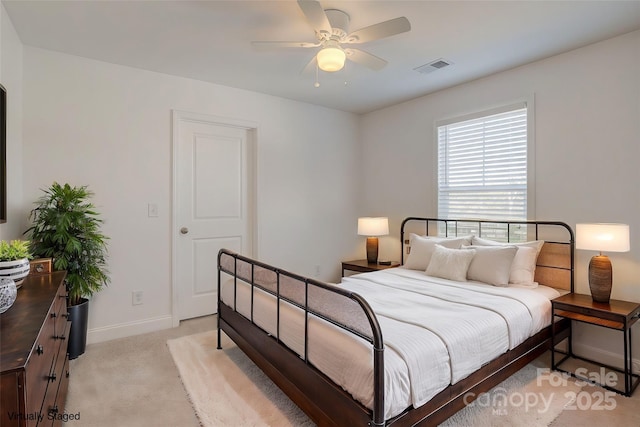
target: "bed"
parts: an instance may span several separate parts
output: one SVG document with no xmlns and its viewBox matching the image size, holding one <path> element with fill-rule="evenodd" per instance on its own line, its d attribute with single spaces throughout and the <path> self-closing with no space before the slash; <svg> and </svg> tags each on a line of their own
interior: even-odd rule
<svg viewBox="0 0 640 427">
<path fill-rule="evenodd" d="M 224 249 L 218 255 L 218 349 L 223 331 L 318 425 L 358 426 L 377 425 L 397 426 L 440 423 L 472 401 L 474 397 L 501 382 L 549 348 L 552 338 L 558 343 L 568 335 L 567 320 L 552 322 L 549 301 L 562 293 L 573 292 L 574 238 L 570 227 L 562 222 L 542 221 L 502 221 L 460 220 L 411 217 L 402 221 L 400 237 L 402 267 L 345 277 L 340 284 L 325 283 L 277 268 Z"/>
</svg>

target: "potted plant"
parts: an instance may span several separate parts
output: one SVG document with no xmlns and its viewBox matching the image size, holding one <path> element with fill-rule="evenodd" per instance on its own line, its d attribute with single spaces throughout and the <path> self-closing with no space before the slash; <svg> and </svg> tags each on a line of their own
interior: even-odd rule
<svg viewBox="0 0 640 427">
<path fill-rule="evenodd" d="M 52 258 L 53 270 L 67 270 L 66 283 L 68 293 L 69 319 L 72 323 L 69 341 L 69 358 L 73 359 L 84 353 L 86 342 L 89 298 L 109 283 L 109 276 L 106 268 L 107 238 L 100 230 L 102 222 L 90 199 L 94 194 L 85 186 L 73 187 L 68 184 L 61 185 L 54 182 L 36 202 L 36 206 L 32 211 L 30 217 L 32 224 L 25 233 L 30 235 L 32 252 L 39 257 Z"/>
<path fill-rule="evenodd" d="M 20 287 L 24 279 L 29 273 L 30 269 L 30 265 L 29 261 L 32 257 L 30 250 L 29 242 L 21 240 L 13 240 L 9 241 L 3 240 L 0 243 L 0 278 L 8 278 L 14 280 L 17 287 Z"/>
<path fill-rule="evenodd" d="M 11 307 L 15 301 L 17 296 L 17 289 L 21 286 L 24 279 L 29 273 L 30 269 L 29 259 L 31 258 L 31 254 L 29 250 L 29 242 L 20 240 L 14 240 L 8 241 L 2 240 L 0 243 L 0 313 L 3 313 Z"/>
</svg>

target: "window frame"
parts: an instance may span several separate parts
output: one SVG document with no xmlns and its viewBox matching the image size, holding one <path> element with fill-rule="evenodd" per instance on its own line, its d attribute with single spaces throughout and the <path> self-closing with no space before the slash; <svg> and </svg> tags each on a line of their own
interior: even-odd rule
<svg viewBox="0 0 640 427">
<path fill-rule="evenodd" d="M 527 179 L 526 216 L 523 220 L 536 220 L 535 187 L 536 178 L 535 169 L 535 114 L 534 116 L 535 107 L 534 96 L 532 95 L 527 97 L 489 107 L 478 109 L 468 113 L 455 115 L 435 121 L 433 129 L 433 190 L 433 205 L 437 217 L 439 210 L 439 177 L 438 172 L 439 146 L 438 131 L 439 127 L 459 122 L 476 119 L 483 117 L 523 108 L 527 109 L 526 117 L 527 123 Z M 472 218 L 486 220 L 491 218 Z M 464 218 L 446 218 L 449 219 L 466 219 Z"/>
</svg>

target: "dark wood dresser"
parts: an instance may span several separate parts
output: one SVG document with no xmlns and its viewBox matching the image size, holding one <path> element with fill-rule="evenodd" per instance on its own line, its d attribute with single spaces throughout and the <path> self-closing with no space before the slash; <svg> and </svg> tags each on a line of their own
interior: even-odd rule
<svg viewBox="0 0 640 427">
<path fill-rule="evenodd" d="M 69 376 L 69 364 L 67 354 L 67 344 L 71 322 L 67 321 L 67 294 L 64 284 L 65 272 L 56 272 L 49 274 L 29 274 L 18 291 L 17 298 L 13 306 L 0 315 L 0 398 L 1 402 L 0 425 L 4 427 L 13 427 L 58 426 L 62 424 Z"/>
</svg>

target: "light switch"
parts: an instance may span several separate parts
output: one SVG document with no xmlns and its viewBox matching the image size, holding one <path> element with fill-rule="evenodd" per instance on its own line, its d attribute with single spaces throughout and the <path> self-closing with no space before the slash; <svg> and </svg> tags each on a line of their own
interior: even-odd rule
<svg viewBox="0 0 640 427">
<path fill-rule="evenodd" d="M 158 205 L 154 203 L 149 203 L 148 206 L 148 217 L 158 217 Z"/>
</svg>

